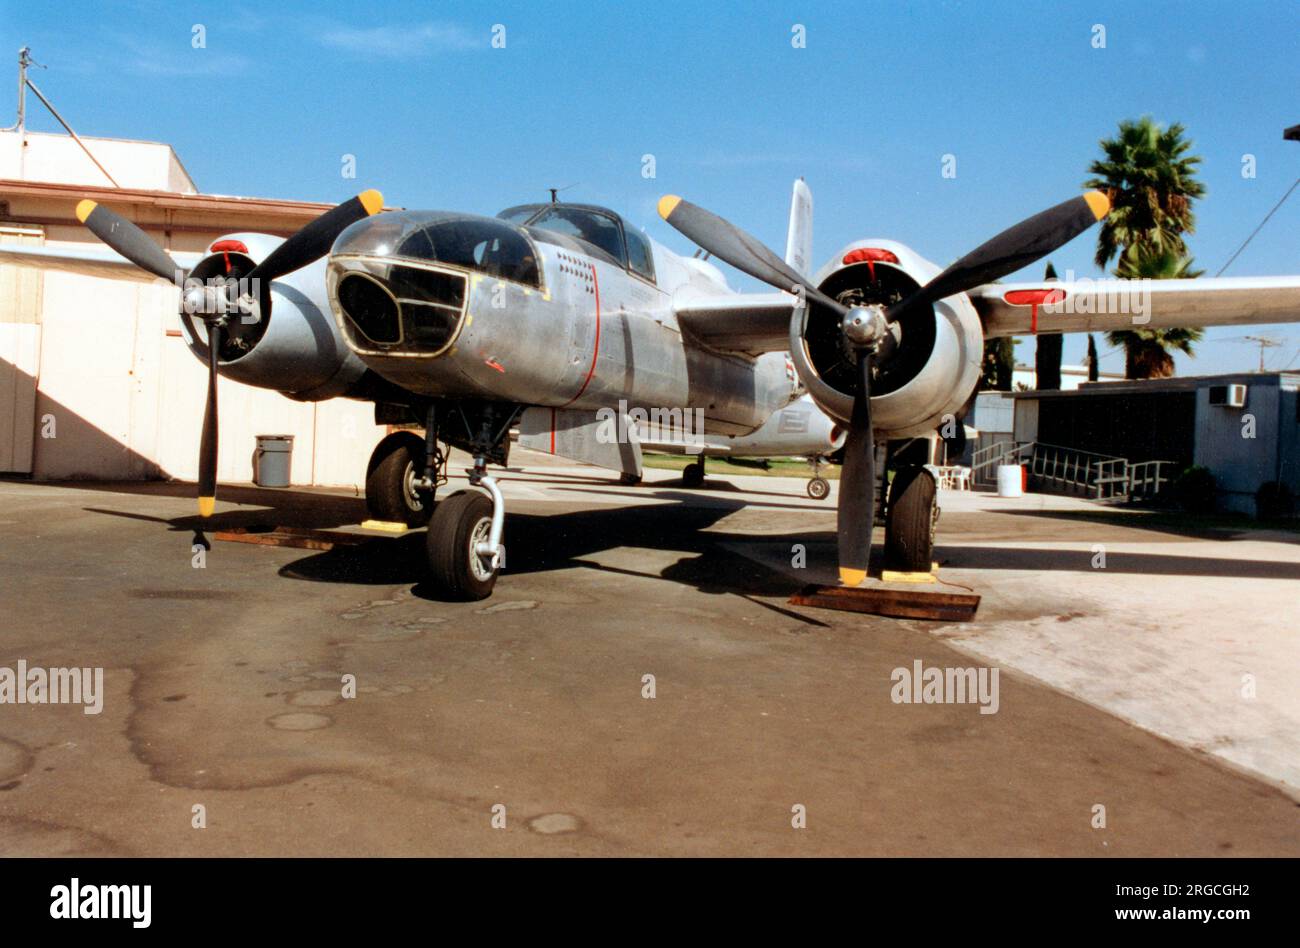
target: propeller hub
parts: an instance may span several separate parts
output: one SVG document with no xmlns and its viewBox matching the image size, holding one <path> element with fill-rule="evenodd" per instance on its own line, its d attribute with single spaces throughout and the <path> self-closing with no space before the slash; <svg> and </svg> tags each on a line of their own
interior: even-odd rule
<svg viewBox="0 0 1300 948">
<path fill-rule="evenodd" d="M 864 349 L 875 349 L 888 334 L 888 323 L 885 317 L 883 308 L 877 305 L 852 307 L 842 318 L 842 330 L 846 338 L 853 346 Z"/>
</svg>

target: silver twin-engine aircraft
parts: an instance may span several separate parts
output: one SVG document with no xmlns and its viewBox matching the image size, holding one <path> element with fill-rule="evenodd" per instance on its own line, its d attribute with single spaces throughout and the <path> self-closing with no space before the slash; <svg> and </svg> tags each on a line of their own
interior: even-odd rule
<svg viewBox="0 0 1300 948">
<path fill-rule="evenodd" d="M 527 443 L 637 477 L 642 471 L 637 416 L 690 419 L 707 438 L 747 438 L 805 394 L 843 431 L 837 534 L 840 581 L 854 587 L 866 577 L 876 510 L 884 511 L 886 567 L 928 571 L 937 513 L 934 476 L 923 466 L 897 466 L 884 497 L 890 443 L 935 432 L 962 439 L 962 418 L 978 384 L 984 338 L 1022 333 L 1294 321 L 1300 318 L 1300 277 L 1174 280 L 1139 286 L 1085 281 L 1002 284 L 994 282 L 1056 250 L 1108 214 L 1109 200 L 1096 191 L 1069 199 L 1002 232 L 944 270 L 896 241 L 871 238 L 850 243 L 814 272 L 811 268 L 811 196 L 803 180 L 795 182 L 785 258 L 721 218 L 674 195 L 660 200 L 659 215 L 704 251 L 769 285 L 768 293 L 735 293 L 714 264 L 663 248 L 607 208 L 570 203 L 523 204 L 489 217 L 443 211 L 386 212 L 378 192 L 368 191 L 329 211 L 286 240 L 249 233 L 224 235 L 200 255 L 172 257 L 127 219 L 89 200 L 78 205 L 78 217 L 116 253 L 99 256 L 40 248 L 4 247 L 0 260 L 116 272 L 134 267 L 181 287 L 181 319 L 188 346 L 209 366 L 209 391 L 200 449 L 199 510 L 207 519 L 216 497 L 217 375 L 310 401 L 340 396 L 374 401 L 379 423 L 420 425 L 426 435 L 397 431 L 379 444 L 370 463 L 366 499 L 376 518 L 426 525 L 429 578 L 451 597 L 478 599 L 490 595 L 500 571 L 505 504 L 488 466 L 506 464 L 512 426 Z M 447 445 L 472 455 L 471 487 L 434 502 L 435 490 L 445 482 Z"/>
</svg>

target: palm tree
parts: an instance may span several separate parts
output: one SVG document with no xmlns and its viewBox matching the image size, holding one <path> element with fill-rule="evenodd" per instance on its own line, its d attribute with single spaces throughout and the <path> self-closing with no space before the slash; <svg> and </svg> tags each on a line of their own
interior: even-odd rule
<svg viewBox="0 0 1300 948">
<path fill-rule="evenodd" d="M 1138 246 L 1186 254 L 1182 234 L 1194 232 L 1193 200 L 1204 195 L 1205 187 L 1194 177 L 1201 157 L 1188 154 L 1193 144 L 1184 137 L 1185 128 L 1176 122 L 1165 128 L 1148 116 L 1120 122 L 1118 137 L 1100 141 L 1105 158 L 1093 162 L 1089 170 L 1094 176 L 1084 186 L 1108 192 L 1112 207 L 1101 227 L 1095 260 L 1104 269 L 1112 259 L 1125 250 Z"/>
<path fill-rule="evenodd" d="M 1110 331 L 1105 336 L 1112 346 L 1123 346 L 1126 354 L 1126 379 L 1170 378 L 1174 373 L 1174 362 L 1171 350 L 1181 351 L 1190 356 L 1194 355 L 1193 345 L 1202 339 L 1204 331 L 1198 328 L 1181 327 L 1175 328 Z M 1125 279 L 1160 279 L 1195 278 L 1204 272 L 1192 269 L 1192 258 L 1169 249 L 1159 250 L 1136 244 L 1123 253 L 1114 274 Z"/>
<path fill-rule="evenodd" d="M 1194 232 L 1193 201 L 1205 194 L 1205 188 L 1195 177 L 1201 157 L 1189 153 L 1192 146 L 1181 123 L 1163 127 L 1147 115 L 1140 119 L 1121 121 L 1117 137 L 1100 141 L 1104 159 L 1093 162 L 1089 170 L 1094 176 L 1084 186 L 1106 190 L 1111 200 L 1111 210 L 1102 223 L 1094 261 L 1103 268 L 1116 259 L 1115 276 L 1126 279 L 1164 279 L 1197 277 L 1202 271 L 1195 271 L 1182 234 Z M 1169 377 L 1175 369 L 1171 349 L 1194 355 L 1193 344 L 1203 338 L 1201 329 L 1138 329 L 1106 333 L 1110 344 L 1125 346 L 1127 379 Z"/>
</svg>

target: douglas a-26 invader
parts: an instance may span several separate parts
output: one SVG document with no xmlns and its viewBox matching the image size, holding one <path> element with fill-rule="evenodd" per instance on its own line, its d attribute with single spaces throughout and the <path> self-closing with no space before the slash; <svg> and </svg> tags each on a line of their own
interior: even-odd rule
<svg viewBox="0 0 1300 948">
<path fill-rule="evenodd" d="M 710 436 L 748 436 L 806 391 L 847 432 L 837 508 L 840 582 L 855 587 L 866 577 L 876 506 L 884 510 L 886 563 L 896 570 L 928 570 L 936 515 L 934 479 L 924 467 L 899 467 L 883 497 L 889 443 L 956 426 L 977 387 L 984 338 L 1030 331 L 1065 332 L 1128 328 L 1138 317 L 1101 299 L 1115 289 L 1085 281 L 1025 285 L 993 282 L 1054 251 L 1108 213 L 1107 196 L 1089 191 L 1020 222 L 942 270 L 899 242 L 881 239 L 855 240 L 811 273 L 811 196 L 797 181 L 784 260 L 730 223 L 676 196 L 659 201 L 660 216 L 701 248 L 773 287 L 770 293 L 734 293 L 716 266 L 666 250 L 602 207 L 557 203 L 513 206 L 493 218 L 441 211 L 380 212 L 383 200 L 372 190 L 332 209 L 286 240 L 259 234 L 229 234 L 192 259 L 172 258 L 133 224 L 105 207 L 83 200 L 77 216 L 116 253 L 97 257 L 46 248 L 2 247 L 3 261 L 117 270 L 133 266 L 182 287 L 182 323 L 189 347 L 209 365 L 209 391 L 200 449 L 199 509 L 210 516 L 216 492 L 217 374 L 309 401 L 341 396 L 374 401 L 378 422 L 419 424 L 426 435 L 390 434 L 372 456 L 366 498 L 377 517 L 427 524 L 430 578 L 451 596 L 480 599 L 490 594 L 501 566 L 504 501 L 487 465 L 506 464 L 510 429 L 558 454 L 640 475 L 637 440 L 598 438 L 601 411 L 672 407 L 699 413 Z M 1140 324 L 1150 327 L 1300 320 L 1300 277 L 1160 281 L 1148 289 Z M 468 489 L 431 503 L 445 476 L 445 445 L 460 447 L 475 459 Z"/>
</svg>

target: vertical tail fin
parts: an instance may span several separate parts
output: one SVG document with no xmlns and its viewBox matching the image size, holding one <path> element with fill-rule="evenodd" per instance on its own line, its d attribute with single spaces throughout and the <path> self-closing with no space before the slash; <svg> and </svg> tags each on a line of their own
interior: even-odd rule
<svg viewBox="0 0 1300 948">
<path fill-rule="evenodd" d="M 801 275 L 805 277 L 811 277 L 812 231 L 812 198 L 810 190 L 802 177 L 794 182 L 791 205 L 785 258 L 785 262 Z"/>
</svg>

